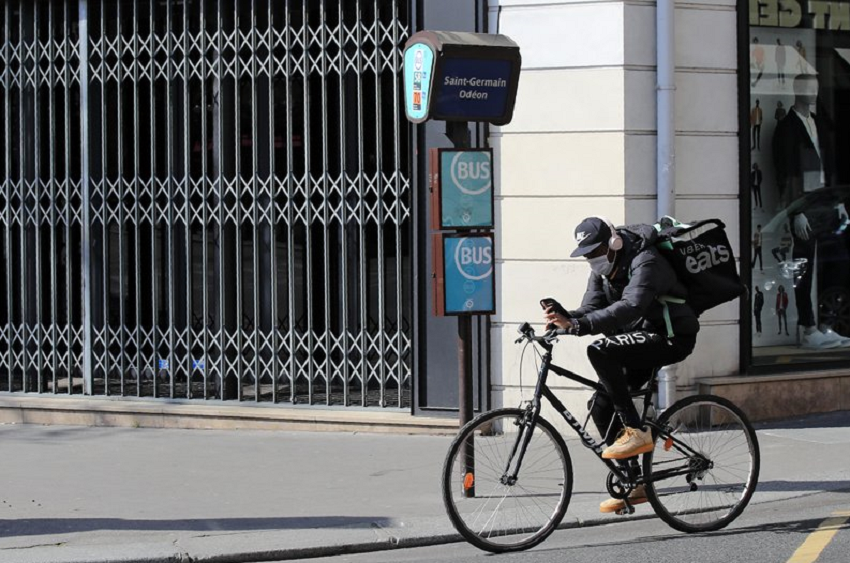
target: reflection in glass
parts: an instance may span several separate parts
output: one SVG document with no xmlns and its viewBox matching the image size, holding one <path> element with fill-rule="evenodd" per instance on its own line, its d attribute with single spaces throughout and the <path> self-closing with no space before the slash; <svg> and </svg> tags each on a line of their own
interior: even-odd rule
<svg viewBox="0 0 850 563">
<path fill-rule="evenodd" d="M 793 287 L 797 287 L 800 280 L 806 273 L 808 260 L 805 258 L 801 258 L 785 261 L 779 264 L 781 276 L 786 279 L 792 280 Z"/>
<path fill-rule="evenodd" d="M 747 120 L 741 124 L 749 143 L 748 160 L 742 163 L 750 178 L 741 189 L 749 204 L 749 261 L 752 287 L 760 287 L 765 310 L 772 308 L 780 324 L 773 331 L 752 329 L 753 362 L 757 364 L 818 362 L 850 359 L 850 216 L 850 160 L 844 157 L 850 150 L 850 106 L 843 101 L 850 98 L 850 33 L 836 33 L 817 28 L 811 19 L 773 27 L 758 24 L 779 22 L 751 14 L 749 50 L 750 60 L 750 93 L 746 100 Z"/>
</svg>

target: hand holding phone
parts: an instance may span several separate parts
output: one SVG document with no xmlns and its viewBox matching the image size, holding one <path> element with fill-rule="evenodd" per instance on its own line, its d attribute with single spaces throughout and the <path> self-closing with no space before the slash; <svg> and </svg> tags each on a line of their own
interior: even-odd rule
<svg viewBox="0 0 850 563">
<path fill-rule="evenodd" d="M 540 300 L 541 309 L 545 310 L 551 308 L 551 312 L 556 313 L 568 318 L 571 316 L 568 313 L 558 301 L 551 297 L 546 297 Z"/>
<path fill-rule="evenodd" d="M 569 319 L 571 316 L 558 301 L 551 297 L 546 297 L 540 300 L 541 309 L 550 313 L 546 315 L 546 321 L 551 320 L 549 314 L 556 314 Z M 552 322 L 547 322 L 546 327 L 547 331 L 558 328 L 558 326 Z"/>
</svg>

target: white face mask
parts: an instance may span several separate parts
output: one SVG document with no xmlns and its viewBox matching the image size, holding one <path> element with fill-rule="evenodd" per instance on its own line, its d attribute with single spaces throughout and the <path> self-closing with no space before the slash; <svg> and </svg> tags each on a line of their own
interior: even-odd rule
<svg viewBox="0 0 850 563">
<path fill-rule="evenodd" d="M 600 275 L 605 276 L 610 275 L 614 268 L 614 263 L 608 260 L 607 253 L 606 254 L 598 257 L 588 259 L 589 265 L 592 271 Z"/>
</svg>

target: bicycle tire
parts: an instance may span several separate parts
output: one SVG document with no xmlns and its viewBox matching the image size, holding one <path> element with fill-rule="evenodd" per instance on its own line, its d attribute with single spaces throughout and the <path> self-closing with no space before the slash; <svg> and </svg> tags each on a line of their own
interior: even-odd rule
<svg viewBox="0 0 850 563">
<path fill-rule="evenodd" d="M 658 419 L 658 425 L 665 430 L 656 436 L 657 442 L 654 450 L 644 455 L 643 462 L 647 496 L 657 515 L 674 529 L 688 533 L 713 531 L 726 527 L 741 514 L 749 502 L 757 485 L 760 466 L 760 455 L 757 437 L 745 414 L 731 402 L 723 398 L 710 395 L 696 395 L 676 402 Z M 652 480 L 677 470 L 688 472 L 656 481 Z M 687 446 L 699 453 L 703 458 L 686 451 Z M 676 442 L 668 439 L 671 434 Z"/>
<path fill-rule="evenodd" d="M 525 415 L 522 409 L 500 409 L 479 415 L 463 427 L 449 448 L 442 472 L 442 492 L 447 513 L 456 530 L 470 543 L 480 549 L 496 553 L 525 550 L 538 545 L 554 531 L 566 513 L 571 495 L 573 483 L 572 465 L 566 443 L 554 427 L 542 417 L 538 418 L 515 485 L 508 485 L 500 481 L 518 435 L 514 430 Z M 474 462 L 471 480 L 466 472 L 465 457 L 460 455 L 463 445 L 470 436 L 473 442 Z M 469 499 L 465 493 L 465 485 L 474 486 L 475 497 Z"/>
</svg>

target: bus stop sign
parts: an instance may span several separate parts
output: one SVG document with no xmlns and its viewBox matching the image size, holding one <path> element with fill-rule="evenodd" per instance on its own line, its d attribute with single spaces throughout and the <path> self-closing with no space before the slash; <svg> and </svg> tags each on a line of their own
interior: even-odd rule
<svg viewBox="0 0 850 563">
<path fill-rule="evenodd" d="M 439 233 L 434 235 L 433 249 L 434 253 L 435 274 L 433 282 L 435 286 L 435 299 L 434 304 L 436 316 L 445 316 L 475 314 L 495 314 L 495 286 L 493 244 L 493 235 L 489 233 L 471 234 L 453 234 Z"/>
<path fill-rule="evenodd" d="M 421 31 L 410 37 L 406 43 L 403 57 L 404 71 L 405 111 L 410 122 L 420 123 L 430 119 L 446 121 L 483 121 L 498 125 L 508 124 L 512 118 L 520 73 L 521 59 L 518 45 L 506 36 L 497 34 L 481 34 L 461 32 Z"/>
<path fill-rule="evenodd" d="M 435 230 L 482 229 L 494 229 L 494 203 L 492 166 L 493 160 L 492 149 L 454 149 L 434 148 L 429 150 L 430 186 L 432 199 L 431 210 L 431 227 Z"/>
</svg>

